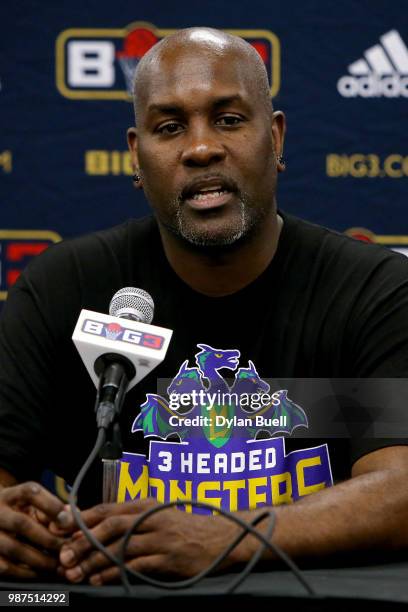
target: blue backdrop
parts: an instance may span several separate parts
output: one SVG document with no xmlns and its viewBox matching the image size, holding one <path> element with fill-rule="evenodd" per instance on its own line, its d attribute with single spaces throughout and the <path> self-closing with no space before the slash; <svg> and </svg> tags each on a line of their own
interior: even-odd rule
<svg viewBox="0 0 408 612">
<path fill-rule="evenodd" d="M 69 2 L 21 0 L 0 9 L 0 190 L 0 302 L 28 260 L 56 240 L 117 224 L 129 217 L 147 214 L 148 206 L 142 195 L 133 189 L 125 135 L 134 118 L 126 85 L 139 58 L 155 41 L 177 29 L 194 25 L 212 26 L 237 33 L 253 43 L 267 64 L 275 107 L 285 111 L 289 123 L 285 151 L 287 171 L 280 178 L 278 206 L 309 220 L 408 252 L 408 218 L 406 190 L 408 179 L 407 123 L 408 79 L 408 14 L 406 1 L 365 0 L 278 2 L 254 0 L 197 2 L 182 0 L 178 3 L 155 0 L 141 4 L 127 1 L 87 0 Z"/>
</svg>

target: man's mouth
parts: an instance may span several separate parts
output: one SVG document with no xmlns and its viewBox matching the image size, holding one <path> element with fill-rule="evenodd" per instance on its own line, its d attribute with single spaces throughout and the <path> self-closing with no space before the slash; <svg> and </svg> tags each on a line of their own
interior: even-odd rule
<svg viewBox="0 0 408 612">
<path fill-rule="evenodd" d="M 206 179 L 206 180 L 197 181 L 184 190 L 183 195 L 183 201 L 195 210 L 206 210 L 220 207 L 228 203 L 233 198 L 235 189 L 225 180 Z"/>
<path fill-rule="evenodd" d="M 233 198 L 234 194 L 228 191 L 217 191 L 215 192 L 203 192 L 196 194 L 190 198 L 186 198 L 185 202 L 188 206 L 196 210 L 208 210 L 212 209 L 219 208 L 227 204 Z"/>
<path fill-rule="evenodd" d="M 193 195 L 191 199 L 198 201 L 209 199 L 215 199 L 219 198 L 223 195 L 230 192 L 226 190 L 210 190 L 208 191 L 201 191 Z"/>
</svg>

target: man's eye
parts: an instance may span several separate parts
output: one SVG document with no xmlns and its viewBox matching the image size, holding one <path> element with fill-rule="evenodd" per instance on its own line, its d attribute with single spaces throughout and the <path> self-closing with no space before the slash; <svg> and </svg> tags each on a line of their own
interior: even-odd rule
<svg viewBox="0 0 408 612">
<path fill-rule="evenodd" d="M 180 130 L 182 126 L 178 123 L 173 122 L 160 126 L 157 130 L 158 132 L 164 134 L 173 134 Z"/>
<path fill-rule="evenodd" d="M 224 116 L 217 119 L 217 124 L 219 124 L 229 126 L 233 126 L 238 124 L 242 122 L 242 118 L 235 116 Z"/>
</svg>

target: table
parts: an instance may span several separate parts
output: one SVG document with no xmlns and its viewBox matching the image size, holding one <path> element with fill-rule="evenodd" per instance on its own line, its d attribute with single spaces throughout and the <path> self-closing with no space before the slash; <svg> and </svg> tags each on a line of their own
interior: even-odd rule
<svg viewBox="0 0 408 612">
<path fill-rule="evenodd" d="M 234 594 L 228 595 L 223 594 L 227 585 L 237 574 L 228 574 L 207 578 L 193 588 L 174 591 L 164 591 L 145 584 L 133 585 L 133 599 L 126 599 L 121 586 L 94 587 L 83 585 L 69 585 L 65 583 L 32 583 L 0 582 L 0 590 L 64 590 L 70 592 L 70 606 L 93 604 L 93 607 L 111 602 L 112 606 L 120 605 L 120 609 L 135 609 L 135 603 L 151 604 L 155 600 L 167 601 L 182 609 L 186 609 L 198 603 L 213 609 L 235 606 L 239 609 L 249 605 L 270 609 L 272 600 L 275 611 L 282 604 L 292 608 L 297 607 L 301 610 L 314 610 L 347 611 L 367 609 L 371 610 L 408 610 L 408 560 L 384 565 L 354 567 L 318 568 L 302 571 L 319 595 L 319 598 L 309 598 L 304 588 L 290 572 L 285 570 L 253 572 Z"/>
</svg>

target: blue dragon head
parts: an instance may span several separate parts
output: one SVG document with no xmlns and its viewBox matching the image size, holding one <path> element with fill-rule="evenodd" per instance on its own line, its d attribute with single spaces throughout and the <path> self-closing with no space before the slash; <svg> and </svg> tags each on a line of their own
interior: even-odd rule
<svg viewBox="0 0 408 612">
<path fill-rule="evenodd" d="M 198 391 L 203 388 L 200 375 L 198 368 L 194 367 L 192 368 L 188 367 L 188 360 L 185 360 L 174 378 L 167 389 L 167 393 L 169 396 L 174 393 L 179 394 L 191 393 L 194 390 Z"/>
<path fill-rule="evenodd" d="M 249 360 L 247 368 L 240 367 L 236 373 L 233 388 L 232 390 L 238 394 L 244 393 L 248 394 L 255 393 L 268 393 L 270 389 L 270 385 L 266 381 L 262 380 L 257 371 L 255 366 L 251 360 Z"/>
<path fill-rule="evenodd" d="M 197 347 L 201 349 L 199 353 L 196 354 L 196 362 L 203 377 L 211 380 L 219 377 L 218 370 L 225 368 L 232 370 L 235 370 L 239 364 L 240 351 L 235 349 L 217 349 L 205 344 L 197 344 Z"/>
</svg>

